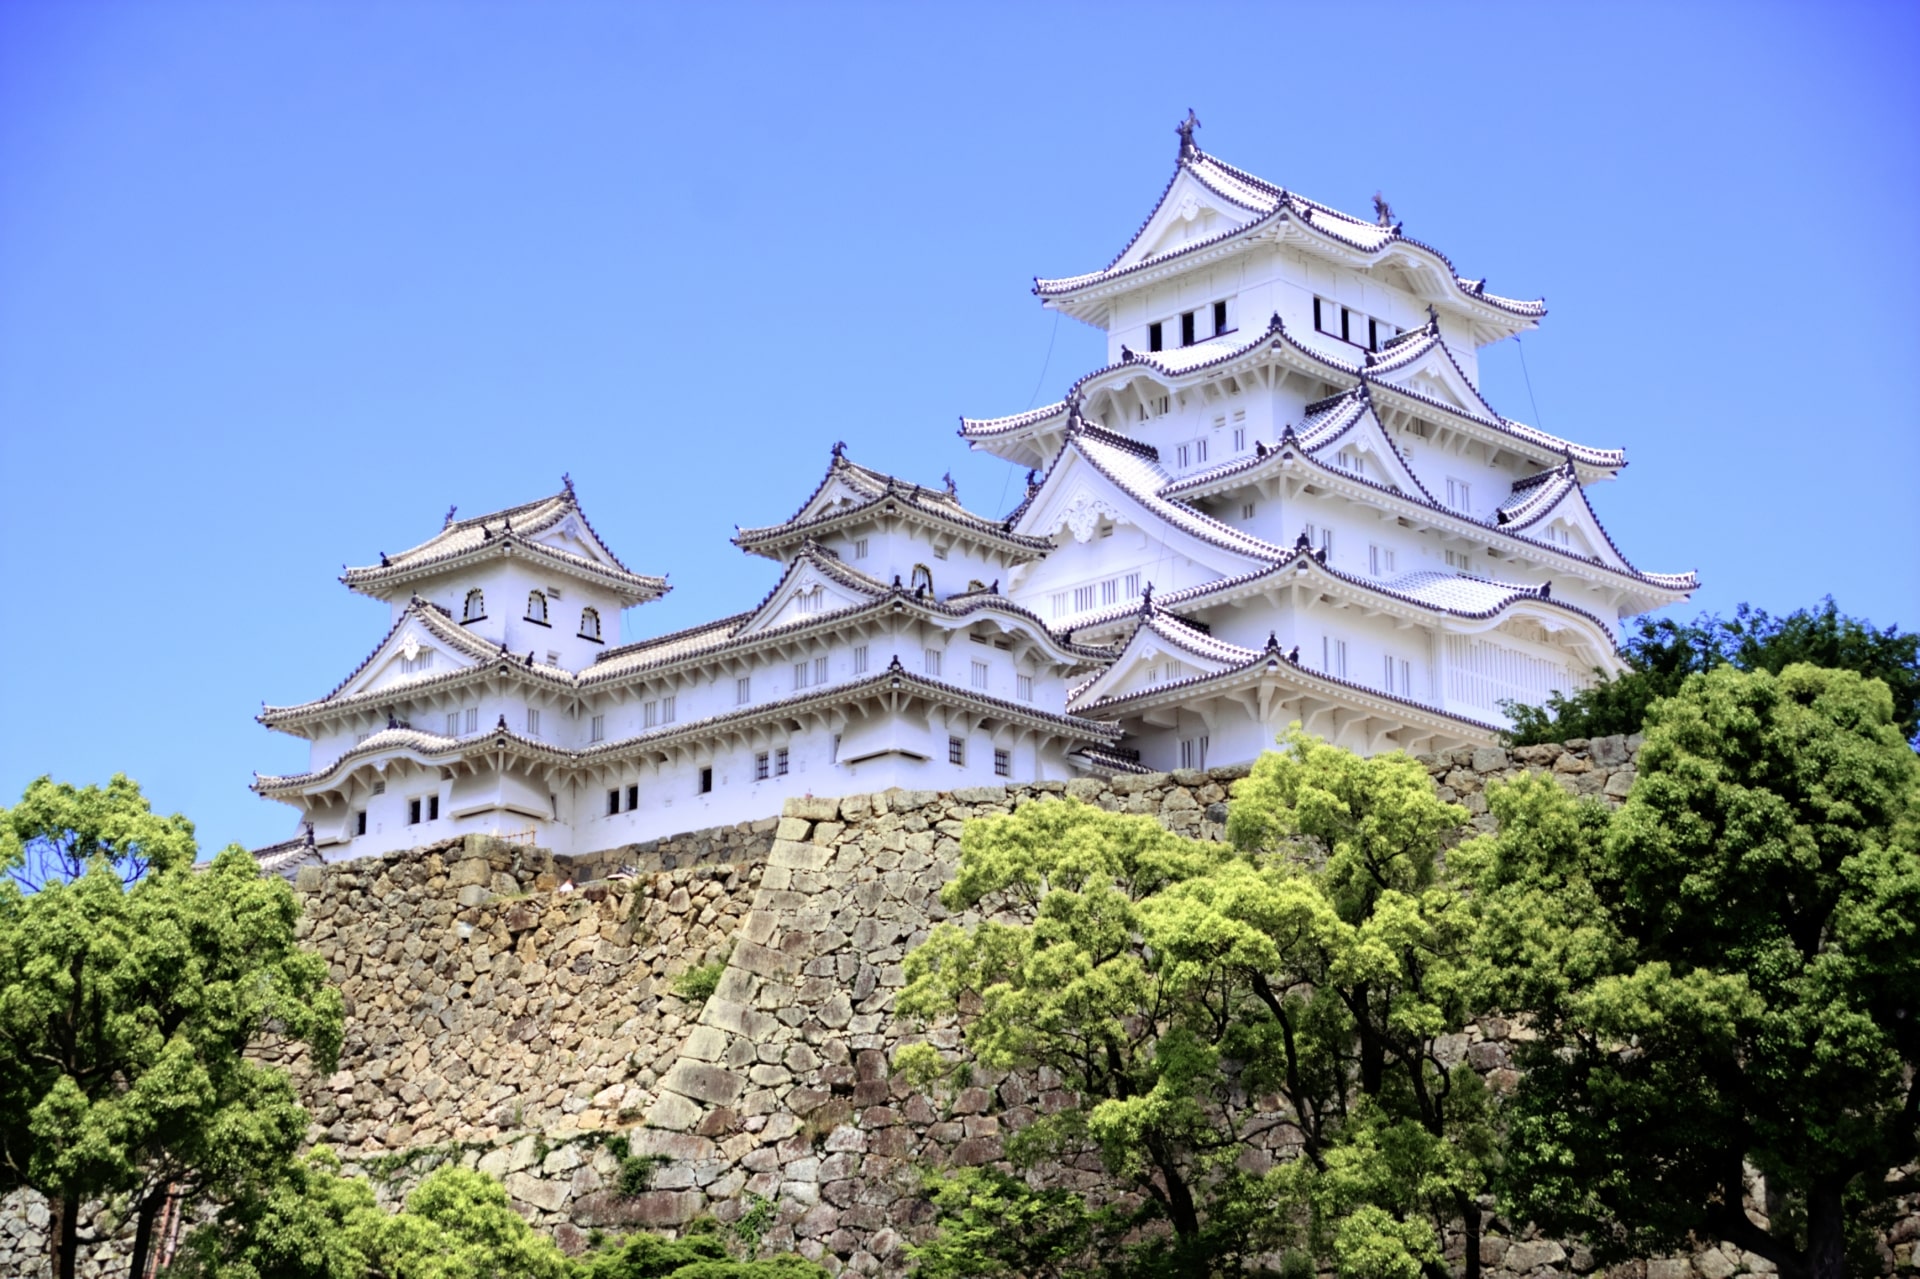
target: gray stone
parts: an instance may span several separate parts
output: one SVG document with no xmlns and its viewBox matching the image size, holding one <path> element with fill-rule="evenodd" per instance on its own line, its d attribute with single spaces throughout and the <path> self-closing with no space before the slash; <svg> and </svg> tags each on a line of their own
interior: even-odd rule
<svg viewBox="0 0 1920 1279">
<path fill-rule="evenodd" d="M 1505 1268 L 1518 1272 L 1530 1271 L 1541 1266 L 1557 1264 L 1565 1260 L 1567 1255 L 1563 1247 L 1556 1242 L 1544 1240 L 1514 1242 L 1508 1250 L 1505 1259 Z"/>
</svg>

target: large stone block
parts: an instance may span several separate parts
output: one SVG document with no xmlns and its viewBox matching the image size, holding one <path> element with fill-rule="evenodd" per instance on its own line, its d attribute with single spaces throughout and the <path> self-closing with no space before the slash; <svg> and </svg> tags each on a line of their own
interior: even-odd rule
<svg viewBox="0 0 1920 1279">
<path fill-rule="evenodd" d="M 782 867 L 792 870 L 821 870 L 832 862 L 833 850 L 786 839 L 776 839 L 768 858 L 768 865 L 776 867 Z"/>
<path fill-rule="evenodd" d="M 842 814 L 842 800 L 830 797 L 807 796 L 789 797 L 783 802 L 783 814 L 788 817 L 804 819 L 810 821 L 834 821 Z"/>
<path fill-rule="evenodd" d="M 571 1197 L 571 1183 L 561 1180 L 546 1180 L 524 1172 L 508 1175 L 504 1184 L 510 1197 L 546 1212 L 557 1212 Z"/>
<path fill-rule="evenodd" d="M 746 1089 L 747 1081 L 730 1071 L 718 1066 L 683 1059 L 675 1063 L 662 1080 L 661 1087 L 696 1100 L 715 1104 L 732 1105 Z"/>
</svg>

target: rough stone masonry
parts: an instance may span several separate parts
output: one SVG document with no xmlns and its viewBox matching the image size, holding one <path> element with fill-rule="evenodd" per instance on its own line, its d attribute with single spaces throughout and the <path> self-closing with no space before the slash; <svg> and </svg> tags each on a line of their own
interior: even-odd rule
<svg viewBox="0 0 1920 1279">
<path fill-rule="evenodd" d="M 956 862 L 963 823 L 1061 793 L 1113 810 L 1150 814 L 1183 835 L 1221 839 L 1229 787 L 1244 768 L 788 802 L 783 817 L 568 860 L 485 838 L 301 872 L 305 941 L 326 958 L 347 1002 L 347 1037 L 338 1072 L 321 1078 L 289 1059 L 314 1118 L 313 1132 L 395 1201 L 432 1168 L 450 1160 L 500 1176 L 519 1209 L 574 1250 L 592 1228 L 676 1227 L 705 1212 L 731 1222 L 763 1200 L 773 1206 L 765 1245 L 796 1248 L 837 1272 L 897 1275 L 907 1268 L 902 1245 L 931 1229 L 917 1170 L 931 1164 L 978 1165 L 1000 1159 L 1005 1133 L 1072 1100 L 1047 1077 L 976 1070 L 968 1088 L 919 1092 L 888 1071 L 893 1049 L 921 1035 L 891 1015 L 906 955 L 946 913 L 937 895 Z M 1464 804 L 1481 830 L 1491 826 L 1483 794 L 1489 780 L 1546 769 L 1575 791 L 1617 802 L 1632 784 L 1638 738 L 1611 737 L 1547 747 L 1461 749 L 1425 760 L 1443 798 Z M 1592 1271 L 1591 1257 L 1551 1240 L 1489 1234 L 1481 1250 L 1494 1279 L 1543 1279 Z M 0 1274 L 45 1275 L 45 1204 L 17 1194 L 0 1207 Z M 1717 1279 L 1772 1270 L 1765 1260 L 1719 1243 L 1690 1256 L 1635 1263 L 1616 1279 Z M 1500 1084 L 1512 1080 L 1509 1046 L 1519 1030 L 1491 1019 L 1449 1046 Z M 698 1007 L 674 994 L 673 980 L 688 969 L 725 960 L 714 995 Z M 1885 1241 L 1884 1269 L 1914 1269 L 1920 1215 L 1909 1215 Z M 88 1225 L 98 1243 L 82 1274 L 107 1274 L 121 1224 L 109 1207 Z M 639 1194 L 620 1192 L 620 1144 L 651 1173 Z M 950 1025 L 925 1032 L 941 1048 L 964 1047 Z M 1089 1175 L 1058 1168 L 1065 1185 Z"/>
</svg>

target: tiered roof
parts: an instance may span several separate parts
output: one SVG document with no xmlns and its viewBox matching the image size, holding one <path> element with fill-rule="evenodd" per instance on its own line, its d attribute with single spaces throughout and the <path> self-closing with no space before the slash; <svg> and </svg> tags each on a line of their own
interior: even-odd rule
<svg viewBox="0 0 1920 1279">
<path fill-rule="evenodd" d="M 1051 548 L 1049 542 L 1012 533 L 1008 522 L 985 517 L 963 508 L 950 481 L 944 489 L 927 488 L 852 462 L 845 455 L 843 445 L 835 444 L 827 472 L 795 514 L 780 524 L 739 530 L 733 541 L 745 551 L 779 558 L 797 543 L 882 514 L 896 514 L 992 549 L 1016 559 L 1033 559 Z"/>
<path fill-rule="evenodd" d="M 520 555 L 545 568 L 553 569 L 618 593 L 624 607 L 660 597 L 670 588 L 664 578 L 634 573 L 602 542 L 578 502 L 570 478 L 564 476 L 561 493 L 480 516 L 456 521 L 451 510 L 444 528 L 430 539 L 396 555 L 382 555 L 381 564 L 347 569 L 339 579 L 351 589 L 380 598 L 390 598 L 401 588 L 493 557 Z M 571 541 L 579 551 L 554 544 L 559 540 Z"/>
<path fill-rule="evenodd" d="M 1067 399 L 1010 417 L 979 419 L 962 417 L 958 434 L 972 445 L 1018 461 L 1044 460 L 1039 454 L 1052 455 L 1074 403 L 1088 403 L 1104 386 L 1133 378 L 1142 368 L 1152 370 L 1171 389 L 1178 390 L 1210 376 L 1274 361 L 1350 391 L 1364 386 L 1387 402 L 1404 400 L 1411 411 L 1440 421 L 1486 443 L 1551 458 L 1571 458 L 1582 468 L 1584 481 L 1611 475 L 1627 464 L 1623 450 L 1598 448 L 1558 437 L 1496 413 L 1466 377 L 1432 324 L 1405 333 L 1380 359 L 1350 360 L 1295 337 L 1276 313 L 1265 329 L 1250 336 L 1226 335 L 1172 351 L 1141 353 L 1122 347 L 1122 361 L 1088 373 L 1070 385 Z M 1458 403 L 1431 395 L 1412 384 L 1412 376 L 1429 365 L 1449 370 L 1446 385 L 1457 389 Z"/>
<path fill-rule="evenodd" d="M 455 622 L 443 607 L 415 596 L 364 660 L 323 697 L 304 703 L 282 706 L 263 706 L 257 721 L 270 728 L 290 732 L 334 717 L 389 704 L 400 698 L 462 685 L 478 677 L 503 674 L 533 682 L 553 691 L 565 691 L 576 684 L 573 672 L 537 660 L 532 652 L 520 656 L 479 638 Z M 399 647 L 403 631 L 419 630 L 466 663 L 444 670 L 436 669 L 406 677 L 402 683 L 362 689 L 352 687 L 384 657 L 390 657 Z"/>
<path fill-rule="evenodd" d="M 1405 235 L 1398 221 L 1390 225 L 1357 217 L 1273 184 L 1184 144 L 1175 170 L 1152 211 L 1120 252 L 1102 269 L 1069 277 L 1035 279 L 1034 292 L 1048 304 L 1098 324 L 1105 321 L 1106 298 L 1144 283 L 1209 263 L 1259 243 L 1284 243 L 1364 269 L 1392 261 L 1402 265 L 1431 302 L 1469 318 L 1479 340 L 1494 341 L 1532 327 L 1546 311 L 1544 301 L 1507 298 L 1486 291 L 1485 280 L 1463 277 L 1441 251 Z M 1201 203 L 1222 215 L 1232 225 L 1220 232 L 1163 249 L 1155 247 L 1151 232 L 1172 228 L 1176 219 L 1190 219 Z"/>
<path fill-rule="evenodd" d="M 1148 608 L 1126 647 L 1128 652 L 1151 644 L 1157 651 L 1177 650 L 1206 668 L 1194 675 L 1160 682 L 1128 692 L 1112 692 L 1118 681 L 1108 677 L 1127 669 L 1125 654 L 1103 675 L 1081 685 L 1069 699 L 1069 710 L 1075 714 L 1123 715 L 1153 702 L 1187 701 L 1209 689 L 1222 689 L 1268 678 L 1340 702 L 1391 708 L 1395 717 L 1415 726 L 1440 729 L 1473 739 L 1491 740 L 1499 731 L 1494 725 L 1313 669 L 1299 663 L 1298 650 L 1284 650 L 1272 635 L 1261 650 L 1225 643 L 1162 610 Z"/>
<path fill-rule="evenodd" d="M 880 694 L 910 693 L 941 704 L 966 707 L 1030 727 L 1037 727 L 1085 743 L 1111 744 L 1123 734 L 1118 726 L 1068 713 L 1045 712 L 1028 703 L 1010 701 L 904 670 L 896 656 L 885 670 L 849 682 L 823 686 L 719 714 L 662 726 L 629 737 L 601 742 L 579 750 L 556 746 L 508 728 L 503 716 L 490 732 L 462 738 L 396 725 L 371 736 L 319 770 L 290 775 L 256 775 L 253 790 L 263 795 L 288 795 L 336 784 L 359 764 L 377 756 L 400 756 L 425 765 L 438 765 L 469 757 L 506 755 L 555 766 L 582 767 L 616 763 L 705 738 L 717 732 L 737 732 L 808 711 Z"/>
</svg>

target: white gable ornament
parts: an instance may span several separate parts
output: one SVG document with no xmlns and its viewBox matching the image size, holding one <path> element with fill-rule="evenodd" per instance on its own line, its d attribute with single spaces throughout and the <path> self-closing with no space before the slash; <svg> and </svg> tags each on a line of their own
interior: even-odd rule
<svg viewBox="0 0 1920 1279">
<path fill-rule="evenodd" d="M 1118 522 L 1121 513 L 1104 499 L 1083 488 L 1070 497 L 1060 517 L 1077 542 L 1085 543 L 1091 540 L 1103 519 Z"/>
</svg>

